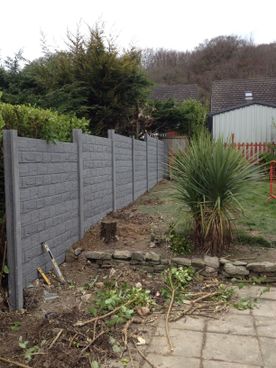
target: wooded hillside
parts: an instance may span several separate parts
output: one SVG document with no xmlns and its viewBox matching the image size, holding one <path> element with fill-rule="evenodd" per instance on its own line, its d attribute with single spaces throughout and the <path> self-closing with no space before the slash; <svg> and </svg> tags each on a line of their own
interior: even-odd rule
<svg viewBox="0 0 276 368">
<path fill-rule="evenodd" d="M 163 84 L 192 83 L 198 84 L 201 88 L 204 96 L 208 98 L 210 96 L 211 84 L 213 80 L 242 78 L 265 77 L 276 77 L 276 42 L 270 44 L 256 45 L 253 41 L 249 41 L 236 36 L 219 36 L 219 37 L 203 42 L 191 52 L 182 52 L 178 51 L 161 49 L 157 50 L 149 49 L 143 51 L 143 63 L 149 77 L 152 81 Z"/>
</svg>

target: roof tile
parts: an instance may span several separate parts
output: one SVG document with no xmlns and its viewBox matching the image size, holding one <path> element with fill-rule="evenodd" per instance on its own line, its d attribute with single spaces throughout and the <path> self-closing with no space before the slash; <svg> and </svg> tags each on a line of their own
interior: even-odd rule
<svg viewBox="0 0 276 368">
<path fill-rule="evenodd" d="M 262 103 L 270 105 L 276 105 L 276 78 L 257 78 L 255 79 L 250 79 L 246 80 L 242 79 L 230 80 L 226 80 L 214 81 L 212 85 L 211 108 L 211 113 L 214 114 L 225 110 L 230 109 L 237 107 L 254 103 Z M 245 101 L 245 92 L 252 92 L 253 96 L 253 101 Z"/>
<path fill-rule="evenodd" d="M 173 85 L 158 85 L 154 87 L 151 94 L 151 98 L 152 98 L 156 100 L 163 100 L 174 99 L 178 101 L 183 101 L 189 99 L 199 99 L 199 89 L 197 85 L 195 84 L 177 84 Z"/>
</svg>

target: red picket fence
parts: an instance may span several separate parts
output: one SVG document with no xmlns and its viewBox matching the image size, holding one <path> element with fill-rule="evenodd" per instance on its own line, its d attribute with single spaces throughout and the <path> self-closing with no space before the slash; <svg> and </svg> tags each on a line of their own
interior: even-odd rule
<svg viewBox="0 0 276 368">
<path fill-rule="evenodd" d="M 276 199 L 276 162 L 274 159 L 270 164 L 270 197 L 274 199 Z"/>
<path fill-rule="evenodd" d="M 242 153 L 242 154 L 247 160 L 255 162 L 259 162 L 260 156 L 262 153 L 271 151 L 271 144 L 267 143 L 235 143 L 235 142 L 231 144 L 231 145 Z"/>
</svg>

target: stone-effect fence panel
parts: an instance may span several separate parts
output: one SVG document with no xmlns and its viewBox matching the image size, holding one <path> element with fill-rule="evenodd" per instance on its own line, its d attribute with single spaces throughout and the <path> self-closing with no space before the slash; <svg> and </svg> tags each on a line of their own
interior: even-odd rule
<svg viewBox="0 0 276 368">
<path fill-rule="evenodd" d="M 42 243 L 47 242 L 59 264 L 64 261 L 66 250 L 83 236 L 86 231 L 108 213 L 126 206 L 152 187 L 166 176 L 167 151 L 164 143 L 148 136 L 142 141 L 122 136 L 110 130 L 107 138 L 98 137 L 84 134 L 79 130 L 73 130 L 73 143 L 48 143 L 43 140 L 19 137 L 15 130 L 4 131 L 5 196 L 6 202 L 7 234 L 8 266 L 10 270 L 9 279 L 9 301 L 12 308 L 23 308 L 23 289 L 32 281 L 37 278 L 37 268 L 40 267 L 46 271 L 51 270 L 51 263 L 48 255 L 43 252 Z"/>
</svg>

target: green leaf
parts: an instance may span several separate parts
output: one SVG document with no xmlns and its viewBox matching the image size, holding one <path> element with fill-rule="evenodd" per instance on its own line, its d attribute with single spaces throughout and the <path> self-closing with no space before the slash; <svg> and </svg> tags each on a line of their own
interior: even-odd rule
<svg viewBox="0 0 276 368">
<path fill-rule="evenodd" d="M 96 361 L 95 360 L 91 362 L 90 365 L 91 368 L 100 368 L 100 364 Z"/>
<path fill-rule="evenodd" d="M 15 332 L 19 330 L 21 326 L 21 323 L 18 321 L 17 321 L 13 323 L 10 328 L 11 330 L 11 331 Z"/>
<path fill-rule="evenodd" d="M 20 348 L 25 349 L 27 348 L 29 342 L 27 340 L 23 340 L 22 336 L 19 337 L 19 342 L 18 344 Z"/>
<path fill-rule="evenodd" d="M 5 264 L 3 268 L 3 273 L 5 274 L 9 274 L 9 267 Z"/>
</svg>

